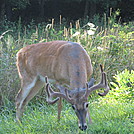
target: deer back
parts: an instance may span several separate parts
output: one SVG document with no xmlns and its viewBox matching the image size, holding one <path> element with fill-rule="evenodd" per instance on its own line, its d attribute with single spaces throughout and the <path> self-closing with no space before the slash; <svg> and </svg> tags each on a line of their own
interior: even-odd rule
<svg viewBox="0 0 134 134">
<path fill-rule="evenodd" d="M 88 78 L 89 78 L 92 73 L 92 67 L 90 58 L 87 53 L 82 46 L 77 43 L 70 42 L 66 41 L 52 41 L 50 42 L 34 44 L 25 47 L 20 50 L 17 55 L 17 66 L 20 74 L 20 78 L 23 75 L 39 76 L 41 78 L 45 78 L 43 77 L 47 76 L 51 79 L 53 79 L 62 84 L 65 83 L 69 85 L 71 89 L 84 88 Z"/>
</svg>

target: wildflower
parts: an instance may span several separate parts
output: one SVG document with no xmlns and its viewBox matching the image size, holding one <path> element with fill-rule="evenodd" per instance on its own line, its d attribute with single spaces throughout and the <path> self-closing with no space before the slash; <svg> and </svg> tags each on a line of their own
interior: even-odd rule
<svg viewBox="0 0 134 134">
<path fill-rule="evenodd" d="M 95 33 L 96 32 L 92 30 L 88 30 L 87 33 L 89 35 L 94 35 Z"/>
<path fill-rule="evenodd" d="M 76 36 L 80 35 L 80 32 L 77 31 L 76 33 L 72 35 L 72 37 L 76 37 Z"/>
<path fill-rule="evenodd" d="M 92 23 L 87 23 L 87 24 L 90 28 L 94 28 L 96 26 Z"/>
<path fill-rule="evenodd" d="M 103 51 L 104 49 L 102 47 L 98 46 L 97 49 Z"/>
</svg>

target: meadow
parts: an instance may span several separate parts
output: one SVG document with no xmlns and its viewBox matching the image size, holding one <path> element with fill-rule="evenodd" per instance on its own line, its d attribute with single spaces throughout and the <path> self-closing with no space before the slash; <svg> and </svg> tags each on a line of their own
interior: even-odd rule
<svg viewBox="0 0 134 134">
<path fill-rule="evenodd" d="M 73 22 L 68 23 L 64 20 L 60 18 L 59 22 L 56 22 L 54 19 L 50 20 L 50 23 L 40 23 L 36 24 L 33 20 L 28 24 L 23 24 L 21 18 L 16 23 L 4 21 L 1 27 L 0 36 L 0 134 L 62 134 L 109 134 L 134 134 L 134 59 L 134 23 L 132 22 L 122 24 L 118 21 L 117 23 L 115 20 L 116 16 L 113 15 L 108 18 L 104 16 L 101 20 L 96 16 L 92 21 L 86 20 L 80 20 Z M 16 66 L 16 54 L 20 48 L 30 44 L 41 42 L 51 41 L 52 40 L 66 40 L 81 43 L 91 57 L 92 63 L 94 70 L 92 77 L 96 78 L 96 84 L 100 79 L 99 64 L 103 64 L 105 72 L 107 72 L 109 84 L 111 89 L 108 95 L 104 97 L 97 96 L 97 91 L 93 92 L 89 99 L 90 104 L 89 107 L 90 112 L 93 123 L 88 125 L 88 129 L 84 131 L 79 130 L 76 117 L 74 111 L 66 101 L 63 102 L 62 116 L 60 121 L 57 120 L 57 105 L 48 105 L 45 100 L 46 96 L 44 89 L 41 90 L 38 94 L 28 105 L 26 109 L 21 123 L 17 123 L 15 120 L 15 97 L 20 87 L 20 81 L 18 77 Z"/>
</svg>

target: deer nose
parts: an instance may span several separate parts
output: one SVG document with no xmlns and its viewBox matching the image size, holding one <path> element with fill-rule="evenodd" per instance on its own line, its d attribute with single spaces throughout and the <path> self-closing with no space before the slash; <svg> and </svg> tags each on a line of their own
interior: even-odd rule
<svg viewBox="0 0 134 134">
<path fill-rule="evenodd" d="M 83 126 L 79 126 L 79 127 L 82 131 L 87 129 L 87 125 L 81 125 Z"/>
</svg>

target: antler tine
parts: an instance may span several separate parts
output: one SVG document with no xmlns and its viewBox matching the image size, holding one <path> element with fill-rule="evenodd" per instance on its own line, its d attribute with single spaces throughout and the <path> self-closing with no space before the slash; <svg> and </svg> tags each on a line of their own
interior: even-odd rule
<svg viewBox="0 0 134 134">
<path fill-rule="evenodd" d="M 66 97 L 67 101 L 71 103 L 73 101 L 72 97 L 71 99 L 68 93 L 68 89 L 65 88 L 65 92 L 67 99 Z"/>
<path fill-rule="evenodd" d="M 103 68 L 101 64 L 100 65 L 101 72 L 103 72 Z"/>
<path fill-rule="evenodd" d="M 85 97 L 86 100 L 87 97 L 85 96 L 90 96 L 88 94 L 88 90 L 89 86 L 87 82 L 86 85 L 86 89 L 85 93 L 81 98 L 82 101 Z"/>
<path fill-rule="evenodd" d="M 93 86 L 88 89 L 88 92 L 86 92 L 85 97 L 87 98 L 91 92 L 100 88 L 104 88 L 107 90 L 104 90 L 104 93 L 97 93 L 101 96 L 104 96 L 108 93 L 110 89 L 107 82 L 106 74 L 103 70 L 102 66 L 100 63 L 101 75 L 101 81 L 97 84 Z"/>
<path fill-rule="evenodd" d="M 104 96 L 109 92 L 110 88 L 108 85 L 107 80 L 106 73 L 103 74 L 104 80 L 104 82 L 106 90 L 105 89 L 103 93 L 98 93 L 98 95 L 103 96 Z"/>
<path fill-rule="evenodd" d="M 68 90 L 66 88 L 65 90 L 65 94 L 58 92 L 53 91 L 52 87 L 51 89 L 49 82 L 48 81 L 47 75 L 45 78 L 46 79 L 46 83 L 47 83 L 46 87 L 47 97 L 48 95 L 47 101 L 49 104 L 53 104 L 57 102 L 59 99 L 61 97 L 65 99 L 69 102 L 70 102 L 71 104 L 72 100 L 69 96 L 68 94 Z M 52 100 L 52 97 L 58 97 L 56 99 Z"/>
<path fill-rule="evenodd" d="M 52 97 L 54 92 L 51 88 L 48 82 L 46 86 L 47 97 L 47 101 L 49 104 L 53 104 L 57 102 L 59 99 L 59 97 L 55 98 L 57 99 L 52 100 Z M 51 91 L 51 95 L 50 93 Z"/>
<path fill-rule="evenodd" d="M 100 64 L 101 77 L 101 79 L 100 83 L 103 83 L 103 73 L 104 73 L 102 65 Z"/>
<path fill-rule="evenodd" d="M 49 77 L 45 76 L 45 82 L 48 83 L 48 78 Z"/>
<path fill-rule="evenodd" d="M 49 98 L 50 96 L 50 94 L 48 89 L 49 87 L 49 82 L 46 86 L 46 91 Z"/>
</svg>

